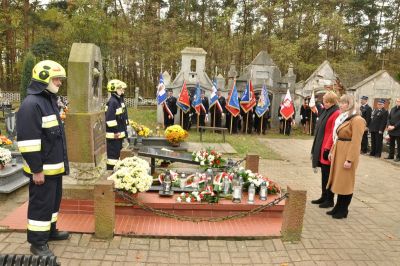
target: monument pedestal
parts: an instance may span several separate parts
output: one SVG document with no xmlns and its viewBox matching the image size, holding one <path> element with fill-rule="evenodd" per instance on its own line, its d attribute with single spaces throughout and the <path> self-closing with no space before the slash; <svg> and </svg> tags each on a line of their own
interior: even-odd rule
<svg viewBox="0 0 400 266">
<path fill-rule="evenodd" d="M 76 113 L 68 114 L 66 119 L 65 126 L 67 138 L 68 156 L 70 162 L 90 163 L 94 166 L 98 166 L 103 158 L 106 151 L 105 148 L 105 120 L 104 111 L 97 111 L 99 112 L 85 113 Z"/>
</svg>

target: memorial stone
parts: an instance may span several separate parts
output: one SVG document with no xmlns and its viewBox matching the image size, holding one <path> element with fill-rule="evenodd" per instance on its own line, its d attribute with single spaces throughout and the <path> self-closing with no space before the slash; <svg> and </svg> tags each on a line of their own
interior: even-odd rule
<svg viewBox="0 0 400 266">
<path fill-rule="evenodd" d="M 102 102 L 102 60 L 100 48 L 93 44 L 87 43 L 73 43 L 68 62 L 68 86 L 67 90 L 69 102 L 69 112 L 66 119 L 65 124 L 67 140 L 68 155 L 71 166 L 71 176 L 78 184 L 93 183 L 101 176 L 105 166 L 105 121 L 104 110 Z"/>
</svg>

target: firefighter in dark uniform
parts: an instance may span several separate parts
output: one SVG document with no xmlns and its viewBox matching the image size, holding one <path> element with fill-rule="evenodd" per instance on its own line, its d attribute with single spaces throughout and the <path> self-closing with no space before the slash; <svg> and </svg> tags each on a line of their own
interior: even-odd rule
<svg viewBox="0 0 400 266">
<path fill-rule="evenodd" d="M 125 82 L 121 81 L 120 81 L 122 89 L 122 93 L 120 97 L 121 97 L 121 105 L 123 112 L 123 116 L 124 116 L 123 120 L 125 121 L 127 128 L 129 125 L 129 121 L 127 108 L 124 99 L 124 95 L 125 91 L 127 88 L 127 84 Z M 126 138 L 128 138 L 128 133 L 126 129 L 125 134 L 126 134 Z"/>
<path fill-rule="evenodd" d="M 31 245 L 30 250 L 34 255 L 45 256 L 53 256 L 53 252 L 49 249 L 48 241 L 68 239 L 69 233 L 56 230 L 56 225 L 62 194 L 62 176 L 69 174 L 69 167 L 64 129 L 59 113 L 56 94 L 66 76 L 65 70 L 59 63 L 49 60 L 44 60 L 35 65 L 32 71 L 32 79 L 27 91 L 27 96 L 21 105 L 17 114 L 17 120 L 16 124 L 17 130 L 18 147 L 24 159 L 23 172 L 30 179 L 29 188 L 28 222 L 27 227 L 27 240 Z"/>
<path fill-rule="evenodd" d="M 376 109 L 372 112 L 372 116 L 371 121 L 369 126 L 369 130 L 371 134 L 371 149 L 370 156 L 374 156 L 380 158 L 381 156 L 383 141 L 383 133 L 386 127 L 388 115 L 388 111 L 384 109 L 384 105 L 385 101 L 384 99 L 380 99 L 377 104 L 377 109 Z"/>
<path fill-rule="evenodd" d="M 173 96 L 173 92 L 172 89 L 169 89 L 168 92 L 168 96 L 163 106 L 164 122 L 164 128 L 174 125 L 174 116 L 176 115 L 177 111 L 177 101 L 176 97 Z"/>
<path fill-rule="evenodd" d="M 368 152 L 368 128 L 371 121 L 372 109 L 368 104 L 368 97 L 366 96 L 362 96 L 361 99 L 361 104 L 360 109 L 362 118 L 364 118 L 366 122 L 366 127 L 363 136 L 361 146 L 361 153 L 365 154 L 366 153 Z"/>
<path fill-rule="evenodd" d="M 226 105 L 226 101 L 224 97 L 223 98 L 222 93 L 220 89 L 217 90 L 218 102 L 218 103 L 215 103 L 210 109 L 211 121 L 211 126 L 217 127 L 221 127 L 222 125 L 222 118 L 226 111 L 225 107 Z M 215 123 L 214 120 L 214 109 L 215 111 Z M 217 105 L 219 102 L 219 108 Z"/>
<path fill-rule="evenodd" d="M 126 136 L 127 126 L 126 120 L 126 116 L 123 109 L 123 105 L 122 96 L 124 92 L 123 84 L 120 80 L 114 79 L 109 81 L 107 85 L 107 89 L 111 94 L 110 98 L 106 105 L 106 133 L 107 155 L 107 170 L 112 170 L 119 159 L 123 141 Z"/>
</svg>

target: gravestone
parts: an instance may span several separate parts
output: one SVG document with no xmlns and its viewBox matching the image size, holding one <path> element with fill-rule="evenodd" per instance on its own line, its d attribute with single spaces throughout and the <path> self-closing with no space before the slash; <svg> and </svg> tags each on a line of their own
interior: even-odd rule
<svg viewBox="0 0 400 266">
<path fill-rule="evenodd" d="M 69 110 L 65 123 L 68 153 L 71 169 L 70 177 L 78 184 L 93 184 L 102 175 L 105 170 L 105 120 L 104 109 L 102 103 L 102 60 L 100 48 L 93 44 L 89 43 L 74 43 L 71 49 L 68 62 L 68 86 L 67 91 L 69 103 Z"/>
<path fill-rule="evenodd" d="M 8 136 L 9 139 L 14 140 L 14 139 L 16 136 L 16 113 L 14 112 L 7 112 L 5 115 L 5 119 L 6 129 Z"/>
</svg>

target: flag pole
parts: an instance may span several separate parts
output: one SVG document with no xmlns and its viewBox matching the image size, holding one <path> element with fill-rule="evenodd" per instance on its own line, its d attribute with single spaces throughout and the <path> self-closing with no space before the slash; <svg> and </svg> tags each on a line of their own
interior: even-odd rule
<svg viewBox="0 0 400 266">
<path fill-rule="evenodd" d="M 246 121 L 245 134 L 247 134 L 248 128 L 248 111 L 246 114 Z"/>
<path fill-rule="evenodd" d="M 198 112 L 197 114 L 197 132 L 199 132 L 199 116 L 200 116 Z"/>
<path fill-rule="evenodd" d="M 213 122 L 213 127 L 215 128 L 216 121 L 215 122 L 216 111 L 216 107 L 214 103 L 214 107 Z M 215 129 L 213 131 L 213 133 L 215 133 Z"/>
<path fill-rule="evenodd" d="M 313 113 L 311 109 L 310 123 L 309 133 L 311 136 L 312 128 L 312 119 Z"/>
<path fill-rule="evenodd" d="M 180 110 L 181 124 L 182 129 L 183 127 L 183 112 L 181 108 Z"/>
<path fill-rule="evenodd" d="M 233 115 L 231 112 L 231 117 L 230 130 L 230 134 L 232 134 L 232 125 L 233 119 Z"/>
<path fill-rule="evenodd" d="M 263 126 L 263 121 L 264 115 L 262 115 L 261 118 L 261 123 L 260 132 L 260 136 L 262 134 Z"/>
<path fill-rule="evenodd" d="M 286 134 L 286 124 L 287 120 L 285 118 L 284 125 L 284 131 L 283 132 L 285 136 Z"/>
</svg>

